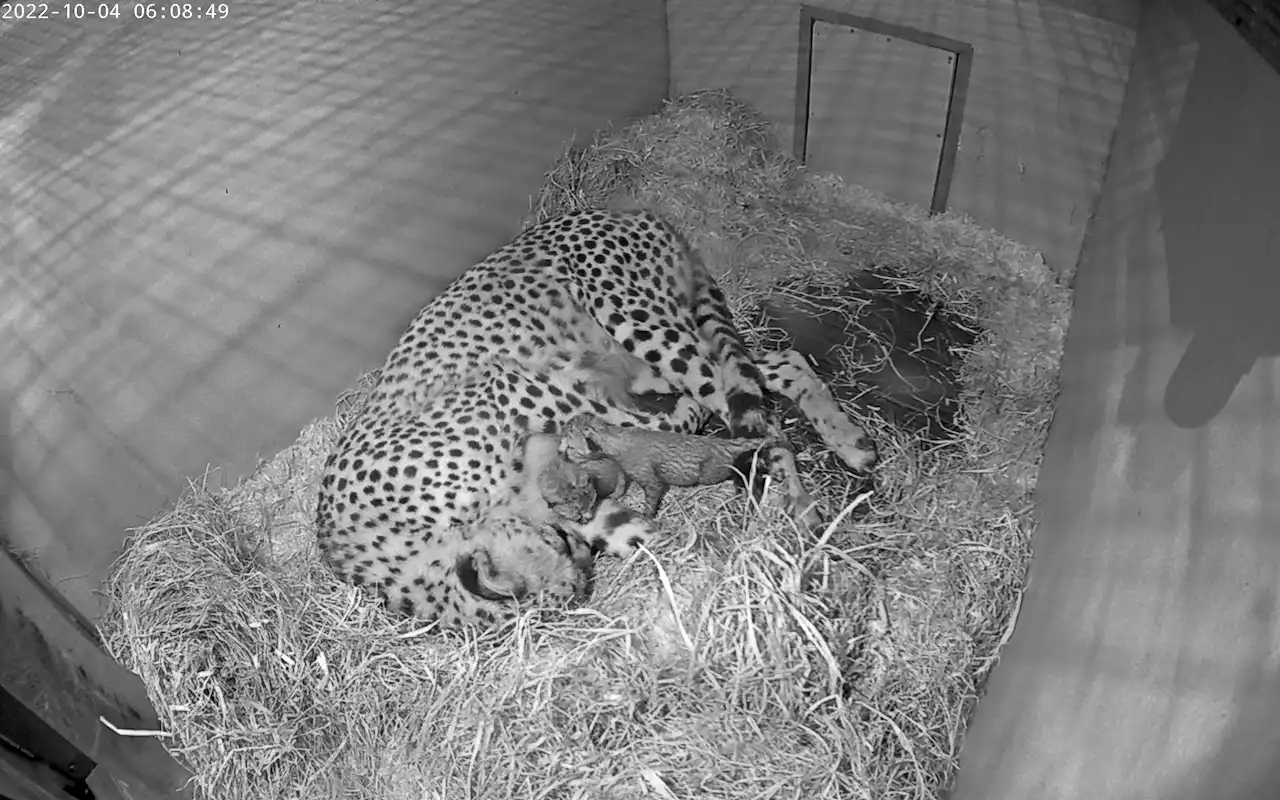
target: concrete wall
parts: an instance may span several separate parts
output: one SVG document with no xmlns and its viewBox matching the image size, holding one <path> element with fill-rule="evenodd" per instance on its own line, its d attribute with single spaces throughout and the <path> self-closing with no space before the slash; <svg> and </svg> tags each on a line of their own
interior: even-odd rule
<svg viewBox="0 0 1280 800">
<path fill-rule="evenodd" d="M 1280 782 L 1280 474 L 1280 317 L 1274 309 L 1280 289 L 1280 78 L 1204 0 L 1151 0 L 1144 5 L 1131 80 L 1098 212 L 1079 271 L 1061 395 L 1040 482 L 1042 516 L 1030 586 L 1016 631 L 992 678 L 965 745 L 954 800 L 1201 800 L 1246 800 L 1275 796 Z"/>
<path fill-rule="evenodd" d="M 330 411 L 335 396 L 361 373 L 378 365 L 415 311 L 457 273 L 515 233 L 545 170 L 568 138 L 656 109 L 669 84 L 665 18 L 662 0 L 525 0 L 319 3 L 231 3 L 227 20 L 135 21 L 127 3 L 123 22 L 17 23 L 0 30 L 0 326 L 0 462 L 0 525 L 18 547 L 35 552 L 55 583 L 88 616 L 97 613 L 93 592 L 129 527 L 149 519 L 210 464 L 232 481 L 296 438 L 301 425 Z"/>
<path fill-rule="evenodd" d="M 910 27 L 973 44 L 974 60 L 949 207 L 1043 251 L 1049 264 L 1065 276 L 1074 272 L 1086 226 L 1097 199 L 1127 80 L 1139 0 L 811 0 L 808 5 Z M 669 0 L 673 86 L 680 91 L 727 85 L 769 117 L 789 147 L 793 137 L 800 0 Z M 874 160 L 898 164 L 920 155 L 913 129 L 922 120 L 868 113 L 858 129 L 849 121 L 850 140 L 876 149 Z M 914 83 L 921 72 L 899 68 L 871 69 L 866 61 L 854 60 L 846 77 L 851 98 L 868 97 L 875 92 L 925 98 L 930 88 Z"/>
</svg>

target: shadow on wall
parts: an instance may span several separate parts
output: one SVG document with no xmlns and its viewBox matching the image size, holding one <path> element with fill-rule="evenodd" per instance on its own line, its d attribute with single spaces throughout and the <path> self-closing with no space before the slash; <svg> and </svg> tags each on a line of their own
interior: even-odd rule
<svg viewBox="0 0 1280 800">
<path fill-rule="evenodd" d="M 1275 157 L 1274 142 L 1280 142 L 1280 105 L 1274 97 L 1277 81 L 1249 61 L 1238 58 L 1237 48 L 1205 47 L 1200 50 L 1198 63 L 1186 97 L 1181 124 L 1156 176 L 1163 222 L 1171 322 L 1180 332 L 1191 333 L 1190 343 L 1169 380 L 1164 399 L 1166 415 L 1179 428 L 1197 428 L 1209 422 L 1223 409 L 1241 379 L 1251 371 L 1258 358 L 1280 356 L 1280 315 L 1275 308 L 1280 292 L 1280 226 L 1275 225 L 1280 204 L 1280 158 Z"/>
<path fill-rule="evenodd" d="M 1275 224 L 1280 203 L 1280 154 L 1273 145 L 1280 140 L 1280 78 L 1264 65 L 1205 4 L 1187 15 L 1202 42 L 1173 142 L 1157 170 L 1156 187 L 1166 254 L 1170 324 L 1191 339 L 1164 387 L 1164 414 L 1180 429 L 1201 429 L 1220 415 L 1245 375 L 1255 371 L 1264 396 L 1240 409 L 1261 418 L 1250 420 L 1261 434 L 1256 446 L 1263 455 L 1256 478 L 1257 522 L 1238 531 L 1222 530 L 1210 518 L 1193 519 L 1188 553 L 1191 573 L 1203 572 L 1212 560 L 1196 558 L 1227 546 L 1230 537 L 1244 532 L 1265 539 L 1254 546 L 1274 549 L 1279 521 L 1268 517 L 1269 498 L 1279 484 L 1280 468 L 1269 455 L 1280 451 L 1276 439 L 1274 380 L 1275 362 L 1264 361 L 1280 356 L 1280 315 L 1275 308 L 1280 292 L 1280 228 Z M 1242 576 L 1239 591 L 1255 595 L 1249 608 L 1247 627 L 1254 635 L 1234 660 L 1242 671 L 1233 677 L 1231 722 L 1209 758 L 1163 800 L 1251 800 L 1275 795 L 1280 782 L 1280 666 L 1274 650 L 1278 601 L 1274 586 L 1252 586 Z M 1181 696 L 1193 698 L 1198 689 L 1194 677 L 1174 681 Z M 1205 475 L 1193 480 L 1192 494 L 1212 489 L 1213 477 Z M 1179 659 L 1178 676 L 1194 670 Z M 1231 583 L 1230 577 L 1216 581 L 1219 592 Z M 1207 448 L 1199 431 L 1190 436 Z"/>
<path fill-rule="evenodd" d="M 1134 64 L 1096 218 L 1090 229 L 1076 287 L 1076 308 L 1063 361 L 1062 393 L 1037 486 L 1041 515 L 1031 579 L 1017 626 L 966 736 L 956 800 L 1081 800 L 1090 796 L 1131 800 L 1247 800 L 1274 795 L 1280 776 L 1277 590 L 1280 585 L 1280 425 L 1276 327 L 1269 311 L 1277 285 L 1272 219 L 1280 202 L 1280 80 L 1202 0 L 1155 0 L 1144 4 Z"/>
<path fill-rule="evenodd" d="M 1245 45 L 1237 41 L 1233 46 L 1201 46 L 1176 136 L 1156 175 L 1167 257 L 1170 323 L 1191 338 L 1166 387 L 1163 406 L 1170 421 L 1181 428 L 1198 429 L 1216 419 L 1245 375 L 1267 371 L 1273 374 L 1256 382 L 1274 387 L 1280 344 L 1280 227 L 1276 223 L 1280 197 L 1280 79 L 1254 54 L 1241 58 Z M 1164 795 L 1162 800 L 1250 800 L 1277 795 L 1280 778 L 1280 660 L 1274 650 L 1280 604 L 1275 588 L 1242 584 L 1241 591 L 1256 594 L 1248 613 L 1256 636 L 1236 663 L 1247 665 L 1233 678 L 1232 721 L 1205 764 Z M 1262 458 L 1255 491 L 1264 516 L 1280 480 L 1280 466 L 1264 454 L 1280 452 L 1276 432 L 1276 398 L 1273 390 L 1247 410 L 1273 422 L 1259 425 L 1263 440 L 1256 443 Z M 1197 541 L 1191 542 L 1192 553 L 1225 545 L 1211 542 L 1231 533 L 1200 520 L 1193 523 Z M 1204 4 L 1204 45 L 1214 38 L 1237 36 Z M 1280 520 L 1260 516 L 1253 534 L 1273 540 L 1280 531 Z M 1181 689 L 1189 694 L 1196 690 L 1190 680 Z"/>
</svg>

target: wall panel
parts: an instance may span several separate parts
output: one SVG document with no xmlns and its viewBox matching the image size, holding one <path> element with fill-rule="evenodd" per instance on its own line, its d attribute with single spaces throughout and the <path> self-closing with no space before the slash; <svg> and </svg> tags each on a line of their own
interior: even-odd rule
<svg viewBox="0 0 1280 800">
<path fill-rule="evenodd" d="M 1065 276 L 1074 271 L 1088 219 L 1096 202 L 1127 79 L 1137 17 L 1137 0 L 1053 2 L 1049 0 L 813 0 L 812 6 L 907 26 L 970 43 L 976 48 L 949 209 L 970 214 L 980 223 L 1042 250 L 1049 264 Z M 762 110 L 776 125 L 788 147 L 792 143 L 795 103 L 797 31 L 800 3 L 793 0 L 669 0 L 673 83 L 680 91 L 725 85 Z M 910 148 L 911 136 L 897 128 L 912 121 L 864 116 L 858 138 L 882 141 L 875 155 L 890 164 L 905 156 L 894 143 Z M 883 91 L 912 92 L 914 72 L 886 68 L 874 74 L 849 75 L 850 83 L 878 85 Z"/>
<path fill-rule="evenodd" d="M 965 744 L 955 800 L 1087 800 L 1246 800 L 1274 796 L 1280 773 L 1280 491 L 1280 319 L 1273 307 L 1280 290 L 1280 152 L 1280 77 L 1204 0 L 1155 0 L 1145 4 L 1132 76 L 1099 209 L 1081 265 L 1063 369 L 1063 385 L 1038 487 L 1043 524 L 1037 534 L 1031 582 L 1017 628 L 994 674 Z"/>
</svg>

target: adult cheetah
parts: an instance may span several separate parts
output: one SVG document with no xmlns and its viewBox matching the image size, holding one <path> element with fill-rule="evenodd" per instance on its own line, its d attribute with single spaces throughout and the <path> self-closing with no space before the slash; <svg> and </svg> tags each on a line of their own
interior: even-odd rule
<svg viewBox="0 0 1280 800">
<path fill-rule="evenodd" d="M 583 525 L 555 518 L 537 490 L 537 473 L 556 455 L 554 434 L 561 422 L 587 411 L 609 424 L 693 433 L 714 412 L 735 437 L 765 437 L 772 429 L 763 394 L 772 391 L 793 399 L 823 440 L 855 471 L 868 471 L 876 459 L 874 446 L 850 420 L 801 356 L 793 351 L 747 354 L 721 291 L 704 265 L 668 222 L 647 210 L 570 212 L 529 229 L 466 272 L 421 310 L 388 357 L 365 405 L 344 433 L 322 471 L 316 526 L 322 554 L 340 577 L 382 595 L 392 609 L 449 627 L 492 623 L 513 613 L 511 600 L 533 595 L 566 600 L 583 596 L 592 564 L 585 547 L 625 557 L 651 536 L 653 521 L 606 498 Z M 810 502 L 798 478 L 792 452 L 785 446 L 772 446 L 763 457 L 796 514 Z M 635 399 L 652 392 L 678 396 L 671 414 L 645 411 Z"/>
</svg>

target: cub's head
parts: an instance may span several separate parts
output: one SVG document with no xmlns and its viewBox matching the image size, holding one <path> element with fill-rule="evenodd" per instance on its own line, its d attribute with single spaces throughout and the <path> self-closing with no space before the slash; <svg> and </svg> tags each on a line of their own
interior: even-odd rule
<svg viewBox="0 0 1280 800">
<path fill-rule="evenodd" d="M 559 453 L 571 462 L 581 462 L 603 454 L 597 441 L 604 424 L 594 415 L 587 413 L 580 413 L 569 420 L 561 427 L 560 436 Z"/>
</svg>

